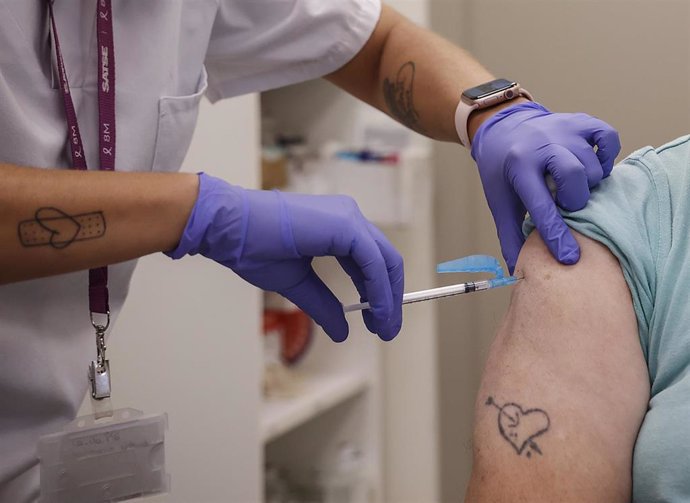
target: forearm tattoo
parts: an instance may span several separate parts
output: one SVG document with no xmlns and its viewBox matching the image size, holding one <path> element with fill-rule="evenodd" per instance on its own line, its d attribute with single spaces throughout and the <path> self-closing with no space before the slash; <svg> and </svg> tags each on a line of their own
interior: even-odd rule
<svg viewBox="0 0 690 503">
<path fill-rule="evenodd" d="M 494 400 L 490 395 L 484 405 L 495 407 L 498 411 L 497 423 L 500 434 L 514 449 L 518 455 L 525 454 L 529 459 L 534 451 L 542 456 L 543 454 L 535 439 L 548 431 L 550 426 L 550 418 L 544 410 L 537 408 L 523 409 L 521 405 L 514 403 L 506 403 L 500 407 Z"/>
<path fill-rule="evenodd" d="M 18 225 L 18 234 L 20 242 L 24 247 L 49 246 L 55 249 L 63 249 L 69 247 L 73 242 L 100 238 L 105 234 L 106 228 L 105 218 L 102 211 L 70 215 L 59 209 L 52 207 L 43 207 L 36 210 L 33 219 L 21 221 Z"/>
<path fill-rule="evenodd" d="M 393 81 L 386 77 L 383 83 L 383 92 L 387 106 L 392 116 L 408 127 L 420 133 L 426 133 L 419 121 L 419 113 L 415 110 L 413 98 L 414 83 L 416 68 L 414 62 L 408 61 L 401 66 L 396 75 Z"/>
</svg>

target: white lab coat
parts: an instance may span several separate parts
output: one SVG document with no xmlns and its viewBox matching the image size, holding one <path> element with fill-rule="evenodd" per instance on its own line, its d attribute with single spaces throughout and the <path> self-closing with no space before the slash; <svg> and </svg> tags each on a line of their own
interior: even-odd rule
<svg viewBox="0 0 690 503">
<path fill-rule="evenodd" d="M 178 171 L 190 143 L 201 97 L 205 94 L 211 101 L 315 78 L 340 68 L 356 54 L 372 33 L 380 14 L 380 0 L 113 0 L 117 95 L 117 169 L 123 171 Z M 37 499 L 39 484 L 35 447 L 38 436 L 58 430 L 74 417 L 87 389 L 86 368 L 95 355 L 95 337 L 89 321 L 86 272 L 0 286 L 0 502 L 18 503 Z M 69 164 L 65 118 L 54 72 L 46 6 L 44 0 L 0 0 L 0 162 L 44 168 L 67 168 Z M 97 97 L 96 4 L 95 0 L 56 0 L 55 7 L 56 22 L 90 170 L 98 167 Z M 135 261 L 110 267 L 110 308 L 114 320 L 123 304 Z"/>
</svg>

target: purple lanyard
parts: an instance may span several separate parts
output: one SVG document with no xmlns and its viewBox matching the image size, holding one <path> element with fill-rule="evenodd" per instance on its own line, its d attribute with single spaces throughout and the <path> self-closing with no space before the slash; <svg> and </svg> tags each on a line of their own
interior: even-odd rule
<svg viewBox="0 0 690 503">
<path fill-rule="evenodd" d="M 99 78 L 98 86 L 99 124 L 99 154 L 101 170 L 115 171 L 116 126 L 115 119 L 115 62 L 113 28 L 111 0 L 98 0 L 97 17 L 98 59 Z M 87 166 L 84 149 L 61 50 L 53 9 L 53 0 L 47 0 L 59 74 L 59 82 L 68 128 L 68 138 L 71 150 L 73 169 L 86 170 Z M 109 310 L 108 284 L 108 270 L 106 266 L 89 270 L 89 304 L 91 313 L 107 314 Z"/>
</svg>

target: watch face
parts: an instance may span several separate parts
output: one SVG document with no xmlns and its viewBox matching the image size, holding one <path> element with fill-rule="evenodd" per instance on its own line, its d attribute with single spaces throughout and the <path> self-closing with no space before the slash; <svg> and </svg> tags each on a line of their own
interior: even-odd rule
<svg viewBox="0 0 690 503">
<path fill-rule="evenodd" d="M 463 92 L 463 96 L 473 101 L 509 88 L 515 85 L 517 83 L 504 79 L 497 79 L 490 82 L 468 89 Z"/>
</svg>

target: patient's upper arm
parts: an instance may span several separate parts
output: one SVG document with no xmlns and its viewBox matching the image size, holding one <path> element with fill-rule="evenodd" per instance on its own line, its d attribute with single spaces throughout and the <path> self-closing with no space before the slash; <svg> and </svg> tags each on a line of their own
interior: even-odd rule
<svg viewBox="0 0 690 503">
<path fill-rule="evenodd" d="M 474 465 L 466 502 L 608 502 L 630 501 L 632 456 L 636 436 L 647 406 L 649 387 L 646 367 L 639 344 L 636 320 L 629 291 L 617 261 L 604 246 L 576 233 L 582 252 L 580 262 L 573 266 L 562 266 L 553 259 L 537 234 L 533 232 L 522 251 L 517 268 L 526 278 L 515 287 L 508 313 L 492 345 L 484 372 L 475 410 Z"/>
</svg>

